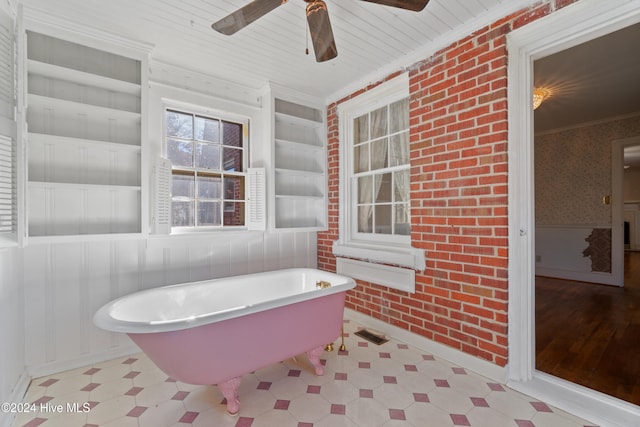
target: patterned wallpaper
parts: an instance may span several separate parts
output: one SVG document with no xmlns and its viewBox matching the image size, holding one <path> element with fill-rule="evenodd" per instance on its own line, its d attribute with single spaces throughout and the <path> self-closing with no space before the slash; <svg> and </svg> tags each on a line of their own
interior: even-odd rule
<svg viewBox="0 0 640 427">
<path fill-rule="evenodd" d="M 611 225 L 611 205 L 603 205 L 602 200 L 603 196 L 611 194 L 611 141 L 640 135 L 640 116 L 539 135 L 536 135 L 534 147 L 535 165 L 535 195 L 536 225 Z"/>
</svg>

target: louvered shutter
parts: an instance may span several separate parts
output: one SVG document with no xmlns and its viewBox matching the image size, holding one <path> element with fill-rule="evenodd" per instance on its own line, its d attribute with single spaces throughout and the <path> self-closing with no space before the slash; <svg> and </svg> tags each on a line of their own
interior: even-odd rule
<svg viewBox="0 0 640 427">
<path fill-rule="evenodd" d="M 171 230 L 171 198 L 172 166 L 169 160 L 162 158 L 158 158 L 153 168 L 154 190 L 154 211 L 152 222 L 155 234 L 170 234 Z"/>
<path fill-rule="evenodd" d="M 16 150 L 15 146 L 16 130 L 16 125 L 14 117 L 15 95 L 14 52 L 15 47 L 14 38 L 14 20 L 4 9 L 0 9 L 0 233 L 14 233 L 16 229 L 17 218 L 16 211 Z"/>
<path fill-rule="evenodd" d="M 266 176 L 264 168 L 249 168 L 247 174 L 249 183 L 248 208 L 248 215 L 247 226 L 249 230 L 266 230 Z"/>
</svg>

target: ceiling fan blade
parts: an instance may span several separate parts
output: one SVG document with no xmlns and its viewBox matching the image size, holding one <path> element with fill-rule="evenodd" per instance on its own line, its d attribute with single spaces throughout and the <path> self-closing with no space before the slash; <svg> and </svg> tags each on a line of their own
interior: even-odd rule
<svg viewBox="0 0 640 427">
<path fill-rule="evenodd" d="M 308 2 L 306 9 L 307 20 L 317 62 L 323 62 L 331 59 L 337 57 L 337 50 L 325 2 L 321 0 L 317 0 L 311 1 L 307 0 Z"/>
<path fill-rule="evenodd" d="M 232 13 L 211 25 L 213 29 L 225 35 L 231 35 L 268 13 L 277 7 L 287 2 L 287 0 L 255 0 Z"/>
<path fill-rule="evenodd" d="M 430 0 L 362 0 L 377 4 L 395 7 L 412 11 L 420 11 L 424 9 L 429 1 Z"/>
</svg>

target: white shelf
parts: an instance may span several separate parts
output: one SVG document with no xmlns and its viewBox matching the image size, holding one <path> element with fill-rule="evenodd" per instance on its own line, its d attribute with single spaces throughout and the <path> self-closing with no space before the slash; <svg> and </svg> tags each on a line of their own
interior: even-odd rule
<svg viewBox="0 0 640 427">
<path fill-rule="evenodd" d="M 89 190 L 98 190 L 121 191 L 141 191 L 141 186 L 135 186 L 104 184 L 75 183 L 61 182 L 57 182 L 29 181 L 29 187 L 45 189 L 66 189 Z"/>
<path fill-rule="evenodd" d="M 143 202 L 146 197 L 142 188 L 142 116 L 143 72 L 143 61 L 29 31 L 28 30 L 26 67 L 27 87 L 27 124 L 30 131 L 27 135 L 27 222 L 28 238 L 34 242 L 59 242 L 77 238 L 98 239 L 140 236 L 143 230 Z"/>
<path fill-rule="evenodd" d="M 276 110 L 275 114 L 276 122 L 280 122 L 299 127 L 309 128 L 314 129 L 323 126 L 323 122 L 310 119 L 289 114 L 278 112 Z"/>
<path fill-rule="evenodd" d="M 76 70 L 71 68 L 67 68 L 35 60 L 29 59 L 27 65 L 29 74 L 37 75 L 48 78 L 75 83 L 116 92 L 138 96 L 142 93 L 140 85 L 124 81 Z"/>
<path fill-rule="evenodd" d="M 322 195 L 307 195 L 285 194 L 276 194 L 275 197 L 277 199 L 285 199 L 312 200 L 324 200 L 324 196 Z"/>
<path fill-rule="evenodd" d="M 273 181 L 273 225 L 276 230 L 319 231 L 327 228 L 327 178 L 326 135 L 324 117 L 324 108 L 317 102 L 307 102 L 297 97 L 295 102 L 275 96 L 273 100 L 273 155 L 272 159 Z"/>
<path fill-rule="evenodd" d="M 33 94 L 29 94 L 28 97 L 29 108 L 40 108 L 52 110 L 64 116 L 79 115 L 98 117 L 109 120 L 120 120 L 131 123 L 139 122 L 141 117 L 140 112 L 134 112 L 87 104 L 79 102 Z"/>
<path fill-rule="evenodd" d="M 140 145 L 127 144 L 87 139 L 45 134 L 37 133 L 28 133 L 28 139 L 30 144 L 38 143 L 43 144 L 50 144 L 54 145 L 67 146 L 71 145 L 89 147 L 101 148 L 109 150 L 139 153 L 141 149 Z"/>
<path fill-rule="evenodd" d="M 275 172 L 280 174 L 295 175 L 302 175 L 309 176 L 324 177 L 325 173 L 322 171 L 316 171 L 304 170 L 284 168 L 275 168 Z"/>
<path fill-rule="evenodd" d="M 85 241 L 118 240 L 128 239 L 126 240 L 143 239 L 145 236 L 141 233 L 113 233 L 97 234 L 93 233 L 89 234 L 79 234 L 57 235 L 36 236 L 32 236 L 28 239 L 30 244 L 39 244 L 62 243 Z"/>
<path fill-rule="evenodd" d="M 310 143 L 297 141 L 287 140 L 286 139 L 276 138 L 275 141 L 277 145 L 281 146 L 282 149 L 300 150 L 305 151 L 310 151 L 320 155 L 324 151 L 324 147 L 321 145 L 317 145 Z"/>
</svg>

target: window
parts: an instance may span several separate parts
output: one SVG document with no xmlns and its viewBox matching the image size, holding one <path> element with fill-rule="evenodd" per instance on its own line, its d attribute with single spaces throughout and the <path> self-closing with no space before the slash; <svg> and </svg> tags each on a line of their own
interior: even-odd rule
<svg viewBox="0 0 640 427">
<path fill-rule="evenodd" d="M 334 243 L 333 249 L 335 256 L 361 259 L 370 262 L 392 264 L 424 271 L 424 252 L 411 247 L 410 212 L 409 84 L 407 75 L 403 74 L 338 106 L 340 129 L 340 163 L 346 166 L 340 171 L 340 239 Z"/>
<path fill-rule="evenodd" d="M 246 172 L 245 167 L 247 154 L 245 138 L 248 127 L 246 122 L 202 115 L 189 112 L 167 109 L 165 116 L 165 141 L 167 157 L 172 162 L 171 204 L 172 227 L 186 229 L 244 227 L 246 202 L 245 191 Z"/>
<path fill-rule="evenodd" d="M 378 236 L 410 236 L 409 205 L 409 127 L 408 98 L 403 98 L 361 115 L 353 119 L 353 135 L 349 144 L 352 150 L 351 189 L 350 199 L 353 206 L 354 217 L 351 227 L 358 239 L 376 238 Z M 401 238 L 397 242 L 407 241 Z"/>
</svg>

